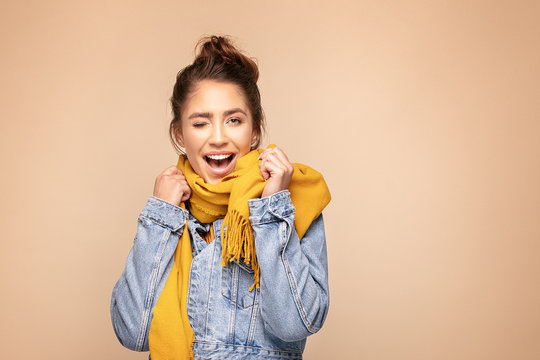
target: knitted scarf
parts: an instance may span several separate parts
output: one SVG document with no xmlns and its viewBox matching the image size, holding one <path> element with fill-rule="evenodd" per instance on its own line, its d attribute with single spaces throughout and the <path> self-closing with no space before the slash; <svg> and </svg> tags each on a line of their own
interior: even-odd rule
<svg viewBox="0 0 540 360">
<path fill-rule="evenodd" d="M 224 217 L 222 227 L 222 266 L 226 266 L 229 261 L 242 261 L 254 270 L 254 282 L 250 289 L 259 286 L 260 271 L 256 256 L 253 232 L 249 220 L 249 211 L 248 200 L 259 197 L 262 193 L 266 183 L 260 171 L 258 157 L 264 150 L 256 149 L 238 159 L 234 171 L 223 178 L 221 182 L 214 185 L 208 184 L 194 172 L 186 157 L 181 155 L 177 165 L 184 175 L 192 191 L 190 201 L 190 211 L 201 223 L 209 223 Z M 189 323 L 186 304 L 192 253 L 187 222 L 174 255 L 173 267 L 154 309 L 149 336 L 150 353 L 152 360 L 180 360 L 193 358 L 192 346 L 194 335 Z M 321 174 L 306 165 L 294 164 L 294 172 L 288 188 L 291 195 L 291 200 L 296 210 L 294 224 L 300 240 L 314 219 L 318 217 L 330 200 L 329 190 Z"/>
</svg>

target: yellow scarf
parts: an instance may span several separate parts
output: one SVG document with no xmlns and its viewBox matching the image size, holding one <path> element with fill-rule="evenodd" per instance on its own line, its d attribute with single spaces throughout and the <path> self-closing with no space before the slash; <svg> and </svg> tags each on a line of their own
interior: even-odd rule
<svg viewBox="0 0 540 360">
<path fill-rule="evenodd" d="M 262 193 L 266 183 L 260 171 L 258 157 L 263 150 L 259 149 L 252 151 L 238 159 L 234 171 L 222 179 L 220 183 L 214 185 L 205 183 L 203 179 L 194 172 L 186 157 L 181 155 L 177 165 L 184 175 L 192 191 L 190 201 L 190 211 L 201 223 L 209 223 L 224 217 L 222 228 L 222 266 L 227 265 L 230 260 L 237 261 L 241 260 L 252 267 L 254 271 L 254 283 L 250 290 L 255 286 L 259 287 L 260 271 L 256 256 L 253 233 L 250 225 L 248 200 L 259 197 Z M 175 252 L 173 267 L 162 292 L 154 309 L 149 336 L 150 353 L 152 360 L 174 360 L 193 359 L 192 344 L 195 337 L 189 323 L 186 303 L 192 252 L 187 222 Z M 292 202 L 296 209 L 294 225 L 300 240 L 314 219 L 318 217 L 330 200 L 329 190 L 321 174 L 306 165 L 294 164 L 294 171 L 289 187 Z"/>
</svg>

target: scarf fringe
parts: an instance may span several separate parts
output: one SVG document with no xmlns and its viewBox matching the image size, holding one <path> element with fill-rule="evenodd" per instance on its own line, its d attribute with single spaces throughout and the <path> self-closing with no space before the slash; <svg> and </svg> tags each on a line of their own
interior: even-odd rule
<svg viewBox="0 0 540 360">
<path fill-rule="evenodd" d="M 246 265 L 250 265 L 254 272 L 254 282 L 248 290 L 252 291 L 254 287 L 259 288 L 260 270 L 256 255 L 254 238 L 251 226 L 249 220 L 244 217 L 236 210 L 232 210 L 226 216 L 222 224 L 222 266 L 226 266 L 231 261 L 243 261 Z"/>
</svg>

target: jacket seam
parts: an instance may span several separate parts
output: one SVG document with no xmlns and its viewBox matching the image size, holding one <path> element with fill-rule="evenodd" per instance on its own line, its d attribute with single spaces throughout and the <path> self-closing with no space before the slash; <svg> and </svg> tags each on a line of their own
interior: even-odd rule
<svg viewBox="0 0 540 360">
<path fill-rule="evenodd" d="M 144 346 L 151 310 L 152 305 L 155 292 L 155 288 L 157 283 L 157 276 L 162 258 L 169 238 L 171 233 L 170 231 L 166 231 L 163 235 L 160 241 L 160 245 L 157 253 L 155 257 L 149 284 L 148 287 L 146 300 L 144 304 L 144 309 L 142 317 L 141 325 L 138 338 L 136 344 L 136 351 L 143 351 Z"/>
<path fill-rule="evenodd" d="M 221 241 L 217 238 L 223 234 L 217 232 L 215 228 L 214 229 L 215 238 L 213 242 L 212 256 L 211 267 L 209 270 L 210 276 L 208 287 L 208 289 L 212 289 L 212 280 L 213 276 L 211 275 L 215 272 L 214 266 L 216 255 L 217 248 L 216 245 L 216 240 Z M 206 313 L 204 327 L 205 338 L 208 337 L 208 327 L 210 310 L 209 308 L 211 305 L 211 291 L 209 291 L 206 302 Z M 214 226 L 213 222 L 211 226 Z"/>
<path fill-rule="evenodd" d="M 277 214 L 276 212 L 270 211 L 270 213 L 274 215 L 274 218 L 264 220 L 258 219 L 256 218 L 258 217 L 250 217 L 250 221 L 252 225 L 259 225 L 277 222 L 282 221 L 283 218 L 295 215 L 295 209 L 291 209 L 293 210 L 287 210 L 282 213 L 284 214 Z"/>
<path fill-rule="evenodd" d="M 258 302 L 259 291 L 258 289 L 254 289 L 255 293 L 255 298 L 253 306 L 251 310 L 252 311 L 250 319 L 250 323 L 247 340 L 246 343 L 248 345 L 252 345 L 254 340 L 255 333 L 256 327 L 256 322 L 259 305 Z"/>
<path fill-rule="evenodd" d="M 195 340 L 194 343 L 208 345 L 217 345 L 222 347 L 245 348 L 251 350 L 267 351 L 271 353 L 279 354 L 282 356 L 296 356 L 303 353 L 301 351 L 289 350 L 283 350 L 279 349 L 262 347 L 245 345 L 235 344 L 230 344 L 201 340 Z"/>
<path fill-rule="evenodd" d="M 118 291 L 120 291 L 120 286 L 126 287 L 128 283 L 124 282 L 122 283 L 118 283 L 118 285 L 113 288 L 111 306 L 111 314 L 114 312 L 118 312 L 117 305 L 117 299 L 116 301 Z M 116 316 L 112 316 L 113 329 L 117 338 L 122 345 L 124 345 L 124 343 L 122 340 L 118 326 Z M 124 271 L 121 276 L 121 277 L 125 277 L 125 271 Z"/>
<path fill-rule="evenodd" d="M 285 243 L 283 247 L 281 256 L 286 272 L 290 288 L 293 294 L 293 298 L 296 306 L 299 312 L 301 318 L 308 331 L 313 334 L 319 330 L 316 327 L 312 326 L 307 317 L 307 313 L 301 301 L 301 297 L 299 296 L 295 278 L 291 270 L 289 262 L 285 254 L 285 251 L 290 240 L 290 236 L 292 231 L 292 226 L 288 219 L 284 218 L 283 219 L 289 228 L 285 237 Z M 271 209 L 270 211 L 277 216 Z"/>
<path fill-rule="evenodd" d="M 140 213 L 139 217 L 151 221 L 160 226 L 172 232 L 175 232 L 181 228 L 181 226 L 177 227 L 172 226 L 156 218 L 149 216 L 141 214 Z"/>
<path fill-rule="evenodd" d="M 273 222 L 278 221 L 283 217 L 289 216 L 295 213 L 295 208 L 288 206 L 281 210 L 281 214 L 278 215 L 276 211 L 272 211 L 272 201 L 278 201 L 280 202 L 288 198 L 290 202 L 290 194 L 289 190 L 285 189 L 264 198 L 255 198 L 248 200 L 248 204 L 250 211 L 254 215 L 250 215 L 250 222 L 253 224 L 264 224 Z M 251 203 L 258 203 L 262 201 L 263 205 L 262 208 L 258 207 L 253 213 L 252 211 Z M 262 220 L 268 211 L 278 219 L 274 219 Z"/>
</svg>

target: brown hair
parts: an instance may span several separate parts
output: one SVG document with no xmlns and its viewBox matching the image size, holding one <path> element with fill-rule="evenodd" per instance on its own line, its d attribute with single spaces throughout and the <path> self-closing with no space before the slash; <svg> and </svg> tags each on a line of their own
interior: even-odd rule
<svg viewBox="0 0 540 360">
<path fill-rule="evenodd" d="M 178 72 L 171 99 L 170 98 L 173 118 L 169 127 L 169 136 L 172 143 L 177 152 L 184 153 L 176 141 L 175 131 L 180 129 L 181 116 L 183 107 L 187 98 L 201 80 L 212 80 L 232 83 L 240 87 L 245 97 L 253 119 L 253 127 L 257 134 L 257 142 L 251 145 L 251 149 L 258 148 L 264 129 L 264 116 L 257 82 L 259 75 L 258 68 L 254 60 L 241 53 L 238 49 L 234 47 L 228 38 L 220 36 L 209 36 L 201 39 L 197 44 L 195 49 L 197 54 L 193 63 Z"/>
</svg>

